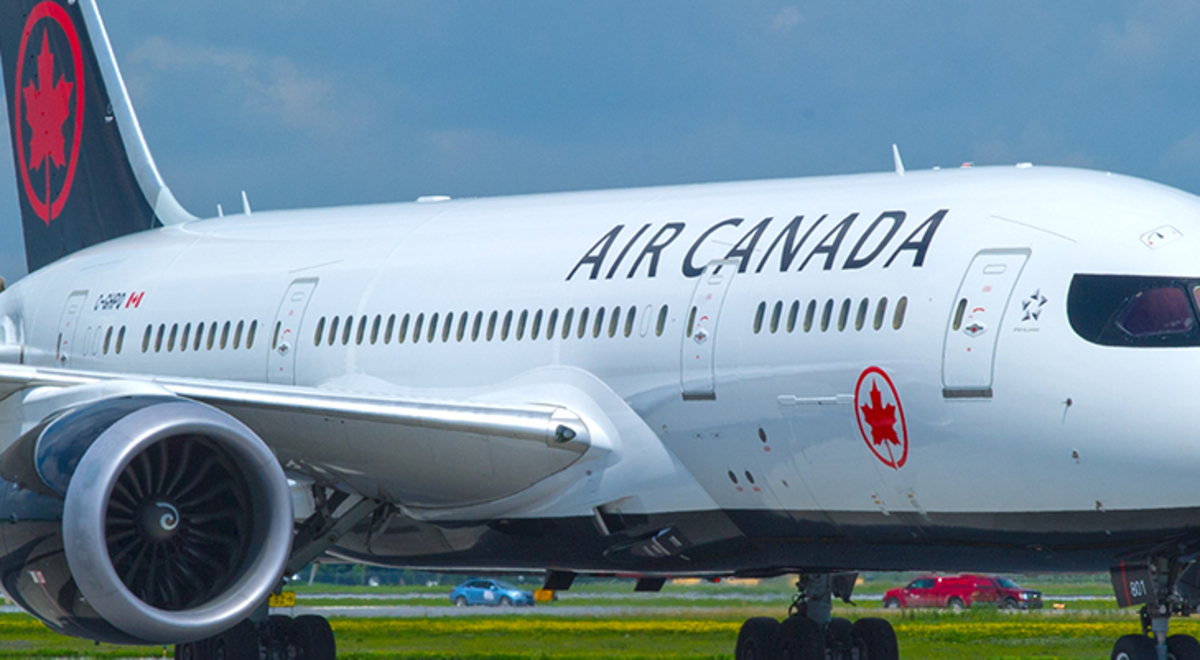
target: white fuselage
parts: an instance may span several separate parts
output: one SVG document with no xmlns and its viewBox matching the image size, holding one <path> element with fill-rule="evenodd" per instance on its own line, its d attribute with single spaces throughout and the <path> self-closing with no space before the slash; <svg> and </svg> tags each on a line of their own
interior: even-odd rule
<svg viewBox="0 0 1200 660">
<path fill-rule="evenodd" d="M 1200 348 L 1122 348 L 1090 344 L 1072 330 L 1065 312 L 1074 274 L 1200 275 L 1200 198 L 1128 177 L 1050 168 L 967 169 L 261 213 L 200 221 L 127 236 L 72 255 L 22 280 L 0 296 L 0 309 L 23 339 L 25 363 L 92 371 L 290 384 L 333 391 L 525 403 L 602 401 L 612 452 L 601 470 L 585 459 L 559 475 L 553 494 L 509 506 L 505 516 L 589 516 L 593 507 L 624 499 L 643 512 L 686 510 L 760 511 L 802 522 L 819 517 L 836 525 L 962 529 L 998 535 L 1025 529 L 1028 515 L 1047 514 L 1042 523 L 1101 532 L 1120 512 L 1191 511 L 1179 527 L 1198 526 L 1200 444 L 1191 415 Z M 387 446 L 291 429 L 257 429 L 293 471 L 321 471 L 364 493 L 391 493 L 402 505 L 411 477 L 377 467 L 387 462 Z M 854 404 L 859 378 L 871 366 L 888 375 L 901 402 L 907 456 L 891 441 L 872 443 Z M 622 437 L 648 431 L 691 484 L 636 478 L 638 466 L 621 465 Z M 987 303 L 972 304 L 954 330 L 956 302 L 981 282 Z M 1140 237 L 1167 224 L 1182 237 L 1152 248 Z M 729 258 L 720 278 L 695 272 L 710 262 Z M 283 314 L 289 294 L 301 298 L 292 317 Z M 840 240 L 834 230 L 853 213 Z M 73 293 L 83 305 L 67 312 Z M 803 215 L 793 237 L 786 229 Z M 1118 523 L 1127 532 L 1137 516 Z"/>
</svg>

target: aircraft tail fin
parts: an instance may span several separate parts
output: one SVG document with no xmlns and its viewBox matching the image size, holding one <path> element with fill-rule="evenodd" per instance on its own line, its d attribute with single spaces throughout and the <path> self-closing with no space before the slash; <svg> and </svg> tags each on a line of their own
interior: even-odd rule
<svg viewBox="0 0 1200 660">
<path fill-rule="evenodd" d="M 177 224 L 194 218 L 178 204 L 160 176 L 147 148 L 94 0 L 0 0 L 0 51 L 28 266 L 30 272 L 84 247 L 161 224 Z"/>
</svg>

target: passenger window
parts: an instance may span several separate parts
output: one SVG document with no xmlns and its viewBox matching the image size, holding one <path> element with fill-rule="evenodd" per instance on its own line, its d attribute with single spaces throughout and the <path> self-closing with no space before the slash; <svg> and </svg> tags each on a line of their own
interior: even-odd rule
<svg viewBox="0 0 1200 660">
<path fill-rule="evenodd" d="M 880 330 L 883 324 L 885 317 L 887 308 L 888 300 L 886 297 L 882 297 L 877 304 L 876 311 L 874 318 L 874 322 L 873 326 L 875 330 Z"/>
<path fill-rule="evenodd" d="M 615 337 L 620 324 L 620 315 L 621 309 L 619 306 L 612 309 L 612 314 L 610 318 L 608 330 L 608 336 L 611 338 Z"/>
<path fill-rule="evenodd" d="M 843 300 L 838 319 L 838 330 L 843 332 L 846 327 L 849 315 L 851 304 L 851 302 L 848 298 Z"/>
<path fill-rule="evenodd" d="M 660 336 L 664 333 L 666 324 L 668 317 L 668 305 L 663 305 L 660 310 L 656 327 L 656 336 Z"/>
<path fill-rule="evenodd" d="M 229 336 L 231 328 L 231 322 L 226 321 L 222 328 L 222 332 L 220 342 L 220 349 L 223 350 L 225 349 L 228 343 Z M 350 327 L 347 325 L 347 329 Z"/>
<path fill-rule="evenodd" d="M 235 330 L 232 348 L 235 350 L 239 348 L 243 334 L 244 330 L 244 320 L 239 320 Z"/>
<path fill-rule="evenodd" d="M 505 315 L 501 329 L 500 337 L 501 341 L 506 341 L 510 333 L 513 319 L 513 310 L 508 310 Z"/>
<path fill-rule="evenodd" d="M 757 307 L 753 322 L 753 330 L 754 334 L 759 334 L 762 330 L 766 307 L 765 301 L 761 301 Z M 689 319 L 686 336 L 690 337 L 694 328 L 694 320 L 697 308 L 693 307 Z"/>
<path fill-rule="evenodd" d="M 338 332 L 340 317 L 336 316 L 331 320 L 329 334 L 327 340 L 327 345 L 331 346 L 335 343 Z"/>
<path fill-rule="evenodd" d="M 559 312 L 558 308 L 554 308 L 551 312 L 547 321 L 546 334 L 546 339 L 551 340 L 554 338 Z"/>
<path fill-rule="evenodd" d="M 631 336 L 635 323 L 636 314 L 637 310 L 636 306 L 631 305 L 628 310 L 624 328 L 624 336 L 627 338 Z"/>
<path fill-rule="evenodd" d="M 214 348 L 218 324 L 215 320 L 209 324 L 209 330 L 206 345 L 206 350 L 211 350 Z"/>
<path fill-rule="evenodd" d="M 341 344 L 344 346 L 349 344 L 351 336 L 353 332 L 355 318 L 349 315 L 344 321 L 341 337 Z"/>
<path fill-rule="evenodd" d="M 248 334 L 246 342 L 246 349 L 252 349 L 255 338 L 257 329 L 257 320 L 253 320 L 250 325 Z"/>
<path fill-rule="evenodd" d="M 469 312 L 465 311 L 460 314 L 456 337 L 456 341 L 461 342 L 464 340 L 467 326 L 469 321 Z"/>
<path fill-rule="evenodd" d="M 410 322 L 410 314 L 406 312 L 401 321 L 400 327 L 397 331 L 396 336 L 398 344 L 403 344 L 408 336 L 408 330 Z"/>
<path fill-rule="evenodd" d="M 813 326 L 816 310 L 817 303 L 815 299 L 810 301 L 807 307 L 804 322 L 804 326 L 803 328 L 806 333 L 810 332 Z"/>
<path fill-rule="evenodd" d="M 355 341 L 356 345 L 362 345 L 365 338 L 368 319 L 366 315 L 362 315 L 359 320 L 356 334 L 355 335 Z M 236 349 L 236 342 L 234 347 Z"/>
<path fill-rule="evenodd" d="M 686 328 L 685 336 L 690 338 L 693 333 L 696 315 L 697 315 L 697 307 L 693 306 L 690 311 Z M 758 332 L 761 328 L 761 314 L 756 315 L 755 331 Z M 764 307 L 765 303 L 760 303 L 760 312 Z"/>
<path fill-rule="evenodd" d="M 832 299 L 828 299 L 824 307 L 821 323 L 821 331 L 824 332 L 828 330 L 833 312 L 834 301 Z"/>
<path fill-rule="evenodd" d="M 528 320 L 528 310 L 522 310 L 518 320 L 516 331 L 515 340 L 521 340 L 524 336 L 524 335 Z"/>
<path fill-rule="evenodd" d="M 126 327 L 122 326 L 118 333 L 115 350 L 116 354 L 122 354 L 123 347 L 126 331 Z"/>
<path fill-rule="evenodd" d="M 442 338 L 443 343 L 448 342 L 451 333 L 453 329 L 455 316 L 453 312 L 448 312 L 443 323 Z"/>
<path fill-rule="evenodd" d="M 181 352 L 186 350 L 189 342 L 191 327 L 191 323 L 186 323 L 181 334 L 179 345 Z M 107 353 L 107 338 L 106 336 L 105 349 L 105 353 Z"/>
<path fill-rule="evenodd" d="M 439 313 L 435 312 L 430 317 L 426 339 L 427 343 L 433 343 L 437 335 L 437 331 L 439 320 Z"/>
<path fill-rule="evenodd" d="M 161 352 L 164 338 L 166 330 L 165 324 L 160 324 L 156 335 L 155 344 L 155 353 Z"/>
<path fill-rule="evenodd" d="M 471 339 L 473 342 L 478 340 L 482 324 L 482 311 L 476 313 L 472 326 Z"/>
<path fill-rule="evenodd" d="M 498 319 L 498 311 L 494 311 L 490 314 L 489 318 L 486 336 L 487 341 L 492 341 L 495 335 L 495 332 Z"/>
<path fill-rule="evenodd" d="M 894 314 L 893 323 L 893 328 L 898 331 L 903 325 L 905 318 L 907 303 L 907 297 L 902 297 L 897 302 Z"/>
<path fill-rule="evenodd" d="M 534 315 L 532 327 L 530 331 L 530 340 L 536 340 L 540 333 L 543 316 L 543 312 L 540 308 Z"/>
<path fill-rule="evenodd" d="M 315 346 L 319 347 L 324 334 L 324 330 L 326 321 L 326 317 L 321 317 L 318 321 L 315 329 L 313 342 Z M 281 327 L 281 323 L 277 321 L 272 335 L 271 350 L 277 349 L 278 341 L 278 337 Z"/>
<path fill-rule="evenodd" d="M 144 353 L 148 352 L 149 348 L 150 341 L 152 334 L 152 326 L 147 325 L 143 338 L 142 345 L 142 352 Z M 60 344 L 61 342 L 61 336 L 60 338 Z"/>
<path fill-rule="evenodd" d="M 419 313 L 415 319 L 413 326 L 412 341 L 414 344 L 419 343 L 422 329 L 424 324 L 424 313 Z"/>
<path fill-rule="evenodd" d="M 373 319 L 371 330 L 369 343 L 373 345 L 377 343 L 382 323 L 382 316 L 377 314 Z"/>
<path fill-rule="evenodd" d="M 790 308 L 787 320 L 786 330 L 790 335 L 795 329 L 798 317 L 800 304 L 798 300 L 794 300 Z"/>
<path fill-rule="evenodd" d="M 384 331 L 383 342 L 385 345 L 390 344 L 395 330 L 396 316 L 395 314 L 391 314 L 388 318 Z"/>
<path fill-rule="evenodd" d="M 567 310 L 564 317 L 562 328 L 562 339 L 568 339 L 570 335 L 571 329 L 573 323 L 574 311 L 573 307 Z"/>
<path fill-rule="evenodd" d="M 586 335 L 588 318 L 589 316 L 589 308 L 586 307 L 581 310 L 577 331 L 577 337 L 581 339 Z"/>
<path fill-rule="evenodd" d="M 770 330 L 773 335 L 778 331 L 780 319 L 782 314 L 782 301 L 777 301 L 774 306 L 772 312 Z"/>
<path fill-rule="evenodd" d="M 109 352 L 112 337 L 113 333 L 113 327 L 110 326 L 106 331 L 104 340 L 103 345 L 103 354 L 107 355 Z"/>
<path fill-rule="evenodd" d="M 860 302 L 857 312 L 855 322 L 855 330 L 862 330 L 865 323 L 870 301 L 866 298 L 863 298 Z"/>
<path fill-rule="evenodd" d="M 597 339 L 601 334 L 603 329 L 606 308 L 602 306 L 597 310 L 593 327 L 592 336 Z"/>
</svg>

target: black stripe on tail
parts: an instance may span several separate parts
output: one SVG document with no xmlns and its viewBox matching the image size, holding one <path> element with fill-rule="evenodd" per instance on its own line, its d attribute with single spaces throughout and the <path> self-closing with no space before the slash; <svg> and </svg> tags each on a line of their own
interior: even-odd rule
<svg viewBox="0 0 1200 660">
<path fill-rule="evenodd" d="M 31 272 L 79 249 L 130 233 L 151 228 L 155 215 L 133 172 L 79 3 L 53 0 L 0 0 L 0 48 L 24 234 L 27 264 Z"/>
</svg>

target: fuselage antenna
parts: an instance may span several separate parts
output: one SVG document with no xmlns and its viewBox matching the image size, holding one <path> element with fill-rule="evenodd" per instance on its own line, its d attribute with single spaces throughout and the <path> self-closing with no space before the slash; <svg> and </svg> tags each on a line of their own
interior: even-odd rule
<svg viewBox="0 0 1200 660">
<path fill-rule="evenodd" d="M 892 147 L 895 172 L 902 177 L 905 173 L 905 170 L 897 144 L 893 143 Z"/>
</svg>

